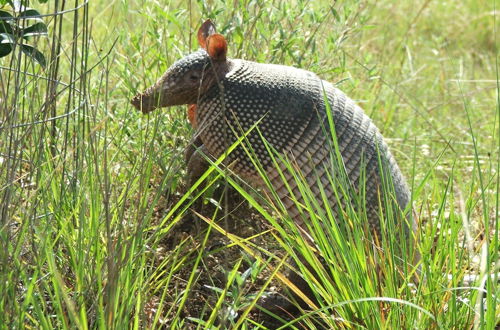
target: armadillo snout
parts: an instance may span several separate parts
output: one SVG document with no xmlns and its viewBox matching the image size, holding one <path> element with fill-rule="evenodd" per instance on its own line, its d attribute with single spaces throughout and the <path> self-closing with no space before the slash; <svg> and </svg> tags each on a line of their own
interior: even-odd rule
<svg viewBox="0 0 500 330">
<path fill-rule="evenodd" d="M 131 99 L 131 104 L 138 110 L 142 109 L 141 108 L 141 103 L 142 95 L 140 94 L 138 94 Z"/>
<path fill-rule="evenodd" d="M 154 97 L 148 96 L 144 94 L 140 93 L 139 93 L 131 99 L 131 103 L 137 110 L 141 111 L 145 114 L 150 112 L 157 108 L 157 106 L 158 100 Z"/>
</svg>

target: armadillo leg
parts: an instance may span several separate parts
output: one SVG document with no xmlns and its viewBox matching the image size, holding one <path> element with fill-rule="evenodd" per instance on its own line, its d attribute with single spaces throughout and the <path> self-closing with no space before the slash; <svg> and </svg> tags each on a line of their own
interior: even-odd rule
<svg viewBox="0 0 500 330">
<path fill-rule="evenodd" d="M 283 294 L 276 293 L 269 295 L 259 301 L 259 305 L 265 309 L 277 315 L 286 320 L 300 316 L 302 310 L 311 310 L 313 307 L 306 303 L 300 296 L 293 292 L 290 293 L 291 300 L 282 295 Z M 310 285 L 298 272 L 299 268 L 296 261 L 290 258 L 291 267 L 296 271 L 290 269 L 287 275 L 287 279 L 292 283 L 310 300 L 318 307 L 319 303 L 314 294 L 313 289 Z M 315 277 L 318 277 L 315 272 L 303 258 L 301 261 Z M 328 329 L 318 321 L 315 325 L 316 329 Z"/>
<path fill-rule="evenodd" d="M 203 145 L 203 143 L 200 137 L 195 135 L 189 143 L 184 152 L 184 157 L 186 164 L 188 164 L 191 158 L 197 149 L 200 149 Z"/>
<path fill-rule="evenodd" d="M 190 144 L 186 150 L 185 156 L 187 161 L 188 183 L 189 187 L 195 184 L 198 179 L 202 176 L 204 172 L 208 169 L 209 165 L 208 161 L 203 156 L 208 154 L 204 145 L 196 146 L 197 143 L 201 143 L 201 140 L 196 139 L 192 144 Z"/>
</svg>

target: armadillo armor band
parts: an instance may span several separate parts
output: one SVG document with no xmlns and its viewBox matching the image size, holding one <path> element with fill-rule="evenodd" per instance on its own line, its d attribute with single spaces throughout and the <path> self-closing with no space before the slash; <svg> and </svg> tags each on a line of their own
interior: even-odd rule
<svg viewBox="0 0 500 330">
<path fill-rule="evenodd" d="M 332 144 L 325 100 L 329 102 L 339 149 L 347 175 L 353 187 L 357 187 L 364 170 L 366 212 L 371 227 L 376 231 L 380 230 L 379 199 L 380 175 L 379 164 L 385 164 L 394 188 L 394 194 L 398 205 L 404 210 L 409 201 L 409 191 L 402 174 L 377 128 L 358 106 L 342 92 L 329 83 L 320 79 L 314 73 L 286 66 L 263 64 L 233 59 L 233 68 L 223 79 L 200 98 L 198 104 L 197 120 L 199 124 L 198 133 L 206 149 L 212 156 L 219 157 L 244 133 L 248 133 L 246 140 L 251 146 L 252 152 L 265 171 L 280 199 L 294 220 L 302 223 L 301 211 L 292 200 L 301 200 L 299 187 L 283 164 L 273 162 L 263 138 L 277 151 L 292 160 L 320 203 L 325 195 L 334 213 L 338 214 L 338 198 L 331 183 L 333 165 L 331 156 Z M 260 180 L 247 148 L 240 146 L 227 156 L 226 163 L 234 163 L 234 172 L 259 184 Z M 247 132 L 259 121 L 258 128 Z"/>
</svg>

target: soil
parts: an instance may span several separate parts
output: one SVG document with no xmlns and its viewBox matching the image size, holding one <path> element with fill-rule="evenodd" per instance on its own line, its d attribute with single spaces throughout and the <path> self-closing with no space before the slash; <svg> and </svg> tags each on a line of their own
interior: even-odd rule
<svg viewBox="0 0 500 330">
<path fill-rule="evenodd" d="M 255 258 L 236 245 L 225 235 L 212 228 L 206 237 L 209 226 L 199 215 L 210 219 L 217 208 L 214 204 L 206 201 L 223 200 L 225 186 L 221 184 L 210 199 L 205 195 L 205 203 L 197 203 L 172 230 L 168 232 L 157 252 L 165 256 L 156 258 L 158 265 L 166 258 L 187 259 L 171 278 L 164 308 L 164 318 L 159 321 L 168 329 L 178 309 L 180 292 L 186 289 L 191 278 L 193 277 L 189 295 L 181 311 L 180 318 L 185 321 L 183 329 L 196 329 L 200 324 L 196 320 L 208 320 L 218 300 L 228 281 L 229 274 L 241 258 L 241 263 L 238 270 L 240 276 L 254 268 L 256 276 L 250 276 L 242 283 L 233 282 L 218 314 L 216 323 L 221 329 L 231 328 L 272 274 L 271 267 L 257 264 Z M 250 238 L 251 244 L 281 258 L 283 254 L 274 237 L 270 233 L 269 223 L 235 191 L 230 190 L 226 195 L 227 201 L 221 203 L 226 208 L 219 209 L 215 222 L 227 232 L 242 238 Z M 273 312 L 286 319 L 291 319 L 290 314 L 279 306 L 289 304 L 277 280 L 273 280 L 265 290 L 268 298 L 259 298 L 258 303 L 267 307 L 273 306 Z M 255 307 L 249 314 L 250 318 L 270 329 L 278 327 L 283 324 Z M 160 296 L 154 296 L 146 306 L 152 322 L 155 316 L 155 311 L 160 301 Z M 177 200 L 172 200 L 155 210 L 159 221 Z M 268 259 L 265 254 L 255 249 L 263 261 Z M 201 260 L 195 269 L 195 261 L 201 252 Z M 272 265 L 278 261 L 270 261 Z M 172 263 L 166 263 L 168 268 Z M 202 245 L 206 238 L 206 245 Z"/>
</svg>

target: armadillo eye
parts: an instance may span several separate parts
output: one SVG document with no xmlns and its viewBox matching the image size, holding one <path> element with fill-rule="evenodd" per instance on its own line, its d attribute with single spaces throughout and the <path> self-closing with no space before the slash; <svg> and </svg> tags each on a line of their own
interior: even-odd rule
<svg viewBox="0 0 500 330">
<path fill-rule="evenodd" d="M 195 81 L 199 80 L 199 76 L 195 74 L 191 74 L 189 78 L 191 79 L 189 80 Z"/>
</svg>

